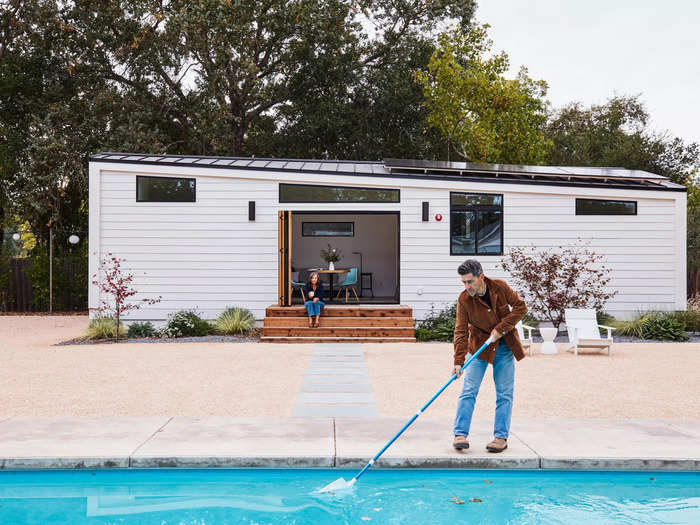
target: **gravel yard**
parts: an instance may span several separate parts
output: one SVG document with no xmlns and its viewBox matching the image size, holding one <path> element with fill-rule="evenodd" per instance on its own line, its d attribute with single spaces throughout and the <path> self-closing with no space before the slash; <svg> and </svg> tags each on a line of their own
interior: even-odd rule
<svg viewBox="0 0 700 525">
<path fill-rule="evenodd" d="M 0 416 L 92 416 L 99 417 L 171 415 L 175 416 L 290 417 L 314 346 L 241 342 L 145 343 L 53 346 L 79 335 L 88 324 L 85 316 L 0 316 L 0 391 L 4 392 Z M 584 351 L 577 357 L 564 351 L 561 343 L 558 356 L 533 355 L 517 363 L 514 417 L 541 418 L 661 418 L 700 419 L 700 392 L 697 372 L 700 368 L 700 343 L 625 343 L 614 344 L 612 356 Z M 363 344 L 363 348 L 380 416 L 395 417 L 411 416 L 451 374 L 452 350 L 450 343 L 418 343 L 414 344 Z M 430 417 L 454 417 L 457 396 L 461 387 L 461 379 L 429 407 Z M 490 369 L 484 378 L 474 418 L 492 418 L 495 396 Z"/>
</svg>

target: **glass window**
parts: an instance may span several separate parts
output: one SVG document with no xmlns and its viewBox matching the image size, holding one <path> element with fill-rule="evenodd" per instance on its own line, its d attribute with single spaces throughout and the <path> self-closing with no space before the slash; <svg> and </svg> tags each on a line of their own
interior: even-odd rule
<svg viewBox="0 0 700 525">
<path fill-rule="evenodd" d="M 137 176 L 137 202 L 195 202 L 196 198 L 195 178 L 177 178 L 163 177 Z"/>
<path fill-rule="evenodd" d="M 302 236 L 329 236 L 354 237 L 354 222 L 302 222 Z"/>
<path fill-rule="evenodd" d="M 334 186 L 300 185 L 292 184 L 279 184 L 279 202 L 284 203 L 339 202 L 400 202 L 399 189 L 381 189 Z"/>
<path fill-rule="evenodd" d="M 594 199 L 586 199 L 576 198 L 576 215 L 637 215 L 637 201 L 606 200 Z"/>
<path fill-rule="evenodd" d="M 502 195 L 484 194 L 451 193 L 451 204 L 454 206 L 476 206 L 480 205 L 493 206 L 501 206 L 502 202 Z"/>
<path fill-rule="evenodd" d="M 450 251 L 451 255 L 502 255 L 502 195 L 484 194 L 451 193 L 451 209 L 450 218 L 451 240 Z"/>
</svg>

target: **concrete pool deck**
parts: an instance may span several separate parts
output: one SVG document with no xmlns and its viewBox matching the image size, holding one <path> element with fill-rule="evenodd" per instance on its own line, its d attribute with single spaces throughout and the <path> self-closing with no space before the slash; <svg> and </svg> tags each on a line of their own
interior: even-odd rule
<svg viewBox="0 0 700 525">
<path fill-rule="evenodd" d="M 50 418 L 0 417 L 0 469 L 187 468 L 295 467 L 300 468 L 361 468 L 401 427 L 407 418 L 235 418 L 213 417 L 84 418 L 64 417 Z M 484 446 L 491 438 L 492 421 L 474 420 L 470 438 L 471 448 L 460 453 L 451 448 L 451 420 L 420 417 L 380 458 L 375 468 L 613 469 L 626 470 L 700 470 L 700 420 L 634 419 L 622 420 L 588 419 L 513 419 L 508 449 L 499 455 L 486 452 Z"/>
</svg>

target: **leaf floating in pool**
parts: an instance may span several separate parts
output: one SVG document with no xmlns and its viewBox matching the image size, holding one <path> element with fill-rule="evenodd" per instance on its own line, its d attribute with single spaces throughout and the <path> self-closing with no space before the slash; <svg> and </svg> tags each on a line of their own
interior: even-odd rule
<svg viewBox="0 0 700 525">
<path fill-rule="evenodd" d="M 373 508 L 374 511 L 378 512 L 382 510 L 382 508 Z"/>
<path fill-rule="evenodd" d="M 653 477 L 648 478 L 652 481 L 654 481 L 657 479 Z"/>
<path fill-rule="evenodd" d="M 473 502 L 482 502 L 483 500 L 479 498 L 472 498 L 468 501 Z"/>
<path fill-rule="evenodd" d="M 365 521 L 369 521 L 372 519 L 369 517 L 364 516 L 360 518 Z"/>
<path fill-rule="evenodd" d="M 492 484 L 493 482 L 487 479 L 483 479 L 484 483 L 488 484 Z"/>
<path fill-rule="evenodd" d="M 464 503 L 464 501 L 453 496 L 452 498 L 451 498 L 454 503 L 458 505 L 463 505 Z"/>
</svg>

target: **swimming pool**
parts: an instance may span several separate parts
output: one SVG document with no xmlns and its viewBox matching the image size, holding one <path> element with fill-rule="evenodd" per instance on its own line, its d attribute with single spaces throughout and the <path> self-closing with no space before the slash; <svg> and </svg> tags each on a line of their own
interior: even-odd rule
<svg viewBox="0 0 700 525">
<path fill-rule="evenodd" d="M 195 470 L 164 469 L 114 470 L 0 471 L 0 524 L 108 523 L 211 524 L 236 523 L 332 524 L 349 523 L 400 524 L 517 523 L 597 524 L 614 523 L 700 523 L 700 472 L 614 472 L 467 470 L 375 470 L 367 472 L 352 491 L 344 494 L 317 494 L 313 492 L 340 477 L 351 478 L 356 470 L 249 469 Z"/>
</svg>

